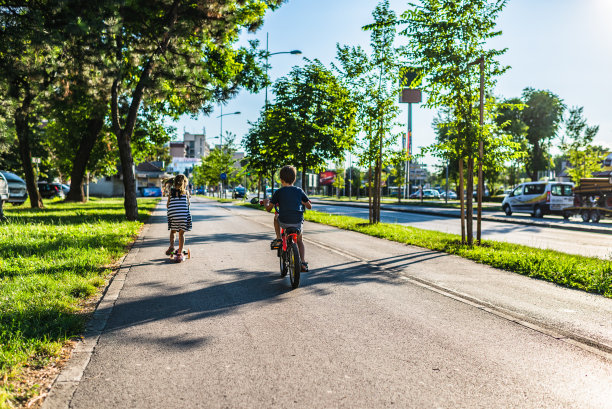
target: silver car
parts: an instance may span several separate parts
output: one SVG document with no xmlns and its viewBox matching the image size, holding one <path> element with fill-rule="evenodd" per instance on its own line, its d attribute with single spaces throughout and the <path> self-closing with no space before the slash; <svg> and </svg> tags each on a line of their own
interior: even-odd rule
<svg viewBox="0 0 612 409">
<path fill-rule="evenodd" d="M 9 187 L 8 183 L 6 179 L 2 173 L 0 173 L 0 202 L 4 202 L 8 201 L 9 197 Z"/>
<path fill-rule="evenodd" d="M 17 205 L 23 204 L 27 199 L 28 195 L 25 181 L 18 176 L 13 173 L 5 171 L 0 171 L 8 183 L 9 191 L 9 197 L 8 202 Z"/>
<path fill-rule="evenodd" d="M 9 191 L 8 184 L 4 176 L 0 173 L 0 220 L 5 220 L 3 208 L 4 202 L 8 201 L 9 195 Z"/>
</svg>

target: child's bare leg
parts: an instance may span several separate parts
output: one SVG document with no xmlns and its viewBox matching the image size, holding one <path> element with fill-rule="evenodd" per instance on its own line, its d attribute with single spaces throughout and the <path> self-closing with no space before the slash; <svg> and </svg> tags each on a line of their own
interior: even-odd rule
<svg viewBox="0 0 612 409">
<path fill-rule="evenodd" d="M 302 262 L 305 262 L 305 247 L 303 243 L 302 236 L 301 232 L 298 236 L 297 242 L 298 248 L 300 254 L 300 258 Z"/>
<path fill-rule="evenodd" d="M 170 243 L 169 250 L 172 249 L 174 249 L 175 237 L 176 230 L 171 230 L 170 233 Z"/>
<path fill-rule="evenodd" d="M 280 227 L 278 219 L 278 214 L 276 214 L 274 218 L 274 226 L 276 237 L 277 239 L 281 239 Z"/>
<path fill-rule="evenodd" d="M 183 230 L 179 230 L 178 235 L 179 236 L 178 239 L 179 242 L 178 251 L 180 253 L 183 251 L 184 243 L 185 240 L 184 235 L 185 232 Z"/>
</svg>

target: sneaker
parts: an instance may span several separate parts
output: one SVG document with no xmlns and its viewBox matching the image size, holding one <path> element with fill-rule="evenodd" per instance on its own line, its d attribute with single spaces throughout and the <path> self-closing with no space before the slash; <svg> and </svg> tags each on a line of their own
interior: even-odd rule
<svg viewBox="0 0 612 409">
<path fill-rule="evenodd" d="M 301 265 L 301 272 L 307 272 L 309 271 L 308 264 L 307 262 L 302 262 Z"/>
<path fill-rule="evenodd" d="M 180 263 L 180 262 L 184 261 L 184 257 L 183 254 L 178 254 L 176 257 L 176 261 Z"/>
<path fill-rule="evenodd" d="M 168 255 L 168 256 L 173 254 L 174 252 L 174 247 L 170 247 L 166 250 L 165 254 Z"/>
</svg>

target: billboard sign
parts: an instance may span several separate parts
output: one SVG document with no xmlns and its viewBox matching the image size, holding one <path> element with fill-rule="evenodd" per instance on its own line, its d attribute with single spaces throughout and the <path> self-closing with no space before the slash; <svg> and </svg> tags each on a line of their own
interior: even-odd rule
<svg viewBox="0 0 612 409">
<path fill-rule="evenodd" d="M 319 181 L 320 185 L 331 185 L 333 184 L 335 180 L 336 172 L 334 171 L 325 171 L 319 173 Z"/>
</svg>

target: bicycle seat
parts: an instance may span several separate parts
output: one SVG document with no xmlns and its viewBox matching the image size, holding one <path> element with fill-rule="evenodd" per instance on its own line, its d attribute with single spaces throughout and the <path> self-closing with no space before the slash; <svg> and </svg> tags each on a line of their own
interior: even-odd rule
<svg viewBox="0 0 612 409">
<path fill-rule="evenodd" d="M 295 233 L 298 234 L 300 233 L 300 229 L 294 227 L 290 227 L 284 230 L 286 234 L 291 234 Z"/>
</svg>

